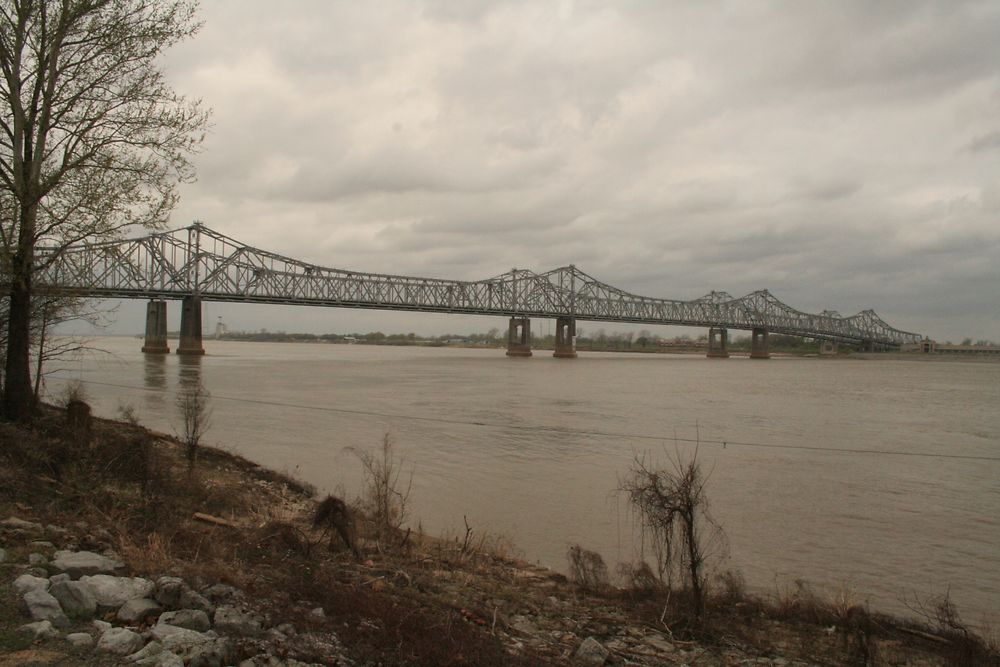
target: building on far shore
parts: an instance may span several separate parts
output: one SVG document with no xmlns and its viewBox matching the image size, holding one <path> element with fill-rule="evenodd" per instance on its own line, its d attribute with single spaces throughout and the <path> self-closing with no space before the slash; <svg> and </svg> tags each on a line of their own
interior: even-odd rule
<svg viewBox="0 0 1000 667">
<path fill-rule="evenodd" d="M 926 339 L 918 343 L 903 345 L 900 351 L 907 352 L 917 352 L 927 354 L 954 354 L 958 355 L 979 354 L 1000 355 L 1000 345 L 982 345 L 939 343 L 934 340 Z"/>
</svg>

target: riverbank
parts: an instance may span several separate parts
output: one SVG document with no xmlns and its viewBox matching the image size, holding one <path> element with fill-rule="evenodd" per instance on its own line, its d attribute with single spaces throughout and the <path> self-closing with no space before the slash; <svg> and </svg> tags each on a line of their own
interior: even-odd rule
<svg viewBox="0 0 1000 667">
<path fill-rule="evenodd" d="M 822 600 L 803 586 L 770 601 L 747 596 L 735 575 L 715 585 L 705 616 L 697 620 L 686 612 L 679 595 L 671 596 L 649 585 L 591 590 L 552 572 L 509 557 L 489 536 L 472 531 L 451 540 L 436 539 L 408 530 L 378 540 L 369 520 L 359 521 L 359 557 L 311 526 L 317 500 L 309 486 L 221 450 L 204 448 L 190 473 L 180 443 L 135 424 L 68 416 L 62 410 L 49 409 L 32 429 L 0 423 L 0 517 L 7 517 L 0 530 L 0 664 L 125 664 L 126 657 L 106 650 L 105 634 L 135 633 L 152 664 L 170 664 L 168 654 L 192 664 L 264 665 L 272 657 L 287 664 L 424 665 L 566 665 L 571 664 L 708 665 L 999 664 L 980 642 L 932 614 L 923 626 L 870 613 L 846 600 Z M 23 615 L 24 596 L 13 583 L 27 574 L 45 589 L 87 576 L 62 567 L 66 554 L 96 553 L 118 564 L 100 576 L 137 578 L 151 583 L 140 598 L 154 601 L 148 613 L 136 615 L 100 605 L 91 614 L 54 616 L 53 627 L 20 629 L 32 619 Z M 164 630 L 164 615 L 201 610 L 208 625 L 185 629 L 199 636 Z M 192 591 L 186 606 L 165 592 L 164 576 L 178 579 L 175 589 Z M 183 636 L 202 652 L 166 636 Z"/>
</svg>

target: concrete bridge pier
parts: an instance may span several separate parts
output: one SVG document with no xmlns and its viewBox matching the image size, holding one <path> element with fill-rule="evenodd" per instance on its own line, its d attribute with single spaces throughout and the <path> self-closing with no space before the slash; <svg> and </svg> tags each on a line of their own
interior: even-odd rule
<svg viewBox="0 0 1000 667">
<path fill-rule="evenodd" d="M 833 356 L 838 354 L 838 341 L 824 340 L 820 340 L 819 354 L 822 356 Z"/>
<path fill-rule="evenodd" d="M 530 318 L 524 317 L 510 317 L 509 326 L 506 356 L 515 357 L 528 357 L 532 356 L 531 343 Z"/>
<path fill-rule="evenodd" d="M 576 328 L 575 330 L 575 318 L 567 317 L 558 317 L 556 320 L 556 329 L 554 345 L 554 352 L 553 356 L 557 358 L 575 358 L 578 356 L 575 346 Z"/>
<path fill-rule="evenodd" d="M 730 356 L 727 348 L 727 328 L 710 327 L 709 331 L 708 340 L 708 351 L 706 356 L 709 358 L 727 358 Z"/>
<path fill-rule="evenodd" d="M 750 359 L 769 359 L 770 355 L 768 349 L 768 331 L 763 328 L 753 328 L 751 338 L 751 348 Z"/>
<path fill-rule="evenodd" d="M 147 305 L 145 337 L 142 352 L 154 354 L 168 354 L 170 350 L 167 341 L 167 303 L 162 300 L 150 300 Z"/>
<path fill-rule="evenodd" d="M 182 304 L 180 339 L 176 354 L 187 355 L 204 355 L 205 351 L 202 344 L 202 313 L 200 297 L 192 295 L 184 297 Z"/>
</svg>

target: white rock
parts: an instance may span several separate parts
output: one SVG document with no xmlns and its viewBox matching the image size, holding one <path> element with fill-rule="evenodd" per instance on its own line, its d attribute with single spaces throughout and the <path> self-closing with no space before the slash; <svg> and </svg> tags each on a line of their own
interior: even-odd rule
<svg viewBox="0 0 1000 667">
<path fill-rule="evenodd" d="M 178 577 L 162 576 L 155 581 L 154 597 L 160 604 L 169 609 L 175 609 L 179 606 L 179 602 L 181 594 L 187 587 L 186 583 Z"/>
<path fill-rule="evenodd" d="M 114 654 L 124 656 L 134 653 L 143 647 L 143 640 L 141 636 L 134 632 L 125 628 L 120 628 L 112 627 L 105 631 L 101 636 L 97 643 L 97 650 Z"/>
<path fill-rule="evenodd" d="M 153 638 L 161 643 L 166 650 L 175 650 L 204 643 L 213 639 L 213 638 L 203 633 L 196 631 L 166 624 L 158 624 L 150 630 L 150 634 Z"/>
<path fill-rule="evenodd" d="M 91 624 L 100 634 L 111 628 L 112 624 L 108 622 L 102 620 L 98 620 L 94 619 Z"/>
<path fill-rule="evenodd" d="M 22 625 L 17 629 L 18 633 L 30 635 L 34 639 L 41 639 L 59 636 L 59 632 L 54 628 L 51 622 L 47 620 L 44 620 Z"/>
<path fill-rule="evenodd" d="M 250 615 L 242 612 L 233 607 L 227 606 L 221 606 L 216 609 L 214 617 L 214 627 L 220 633 L 240 636 L 255 637 L 261 634 L 261 623 Z"/>
<path fill-rule="evenodd" d="M 67 627 L 71 624 L 59 605 L 58 600 L 45 590 L 36 589 L 25 593 L 22 597 L 29 614 L 35 621 L 47 620 L 57 627 Z"/>
<path fill-rule="evenodd" d="M 163 646 L 159 641 L 153 640 L 136 652 L 125 657 L 124 661 L 128 663 L 139 664 L 145 665 L 149 664 L 164 652 Z"/>
<path fill-rule="evenodd" d="M 121 606 L 116 616 L 117 620 L 126 624 L 132 624 L 137 623 L 145 618 L 152 617 L 158 617 L 162 611 L 162 607 L 154 600 L 147 598 L 136 599 L 130 600 Z"/>
<path fill-rule="evenodd" d="M 102 574 L 90 576 L 83 576 L 79 580 L 88 584 L 93 588 L 99 609 L 117 609 L 130 600 L 149 597 L 153 590 L 154 584 L 148 579 L 128 577 L 118 577 Z"/>
<path fill-rule="evenodd" d="M 204 666 L 217 665 L 231 665 L 234 652 L 233 643 L 227 638 L 210 638 L 209 641 L 185 647 L 176 651 L 188 665 L 200 665 Z"/>
<path fill-rule="evenodd" d="M 180 610 L 163 613 L 158 620 L 158 624 L 162 624 L 175 626 L 201 632 L 208 631 L 211 627 L 211 623 L 206 613 L 202 610 L 188 609 Z"/>
<path fill-rule="evenodd" d="M 660 653 L 672 653 L 676 651 L 676 647 L 664 636 L 657 634 L 651 634 L 643 637 L 642 641 L 649 647 Z"/>
<path fill-rule="evenodd" d="M 184 661 L 177 655 L 165 649 L 159 641 L 152 641 L 139 651 L 124 658 L 125 662 L 146 667 L 183 667 Z"/>
<path fill-rule="evenodd" d="M 70 576 L 64 573 L 59 574 L 55 574 L 48 578 L 51 586 L 61 582 L 68 581 L 72 580 Z"/>
<path fill-rule="evenodd" d="M 610 652 L 598 641 L 592 637 L 587 637 L 581 644 L 575 653 L 572 660 L 574 665 L 583 665 L 597 667 L 604 664 Z"/>
<path fill-rule="evenodd" d="M 44 554 L 38 553 L 31 553 L 28 557 L 28 561 L 29 565 L 33 566 L 37 566 L 44 567 L 48 563 L 48 559 Z"/>
<path fill-rule="evenodd" d="M 66 615 L 72 618 L 85 619 L 93 618 L 97 609 L 97 602 L 95 594 L 91 586 L 87 582 L 62 580 L 52 584 L 49 590 L 50 594 L 57 599 Z"/>
<path fill-rule="evenodd" d="M 43 533 L 43 526 L 38 523 L 27 521 L 12 516 L 8 518 L 0 521 L 0 527 L 6 528 L 15 531 Z"/>
<path fill-rule="evenodd" d="M 48 579 L 27 574 L 22 574 L 13 581 L 13 590 L 19 595 L 23 595 L 34 590 L 40 590 L 44 591 L 48 590 L 50 583 Z"/>
<path fill-rule="evenodd" d="M 94 645 L 95 642 L 93 636 L 88 633 L 83 632 L 71 633 L 64 638 L 75 647 L 83 649 L 90 648 Z"/>
<path fill-rule="evenodd" d="M 57 551 L 53 556 L 51 566 L 55 571 L 67 573 L 74 579 L 78 579 L 83 576 L 102 574 L 112 574 L 117 570 L 123 568 L 124 564 L 120 561 L 103 555 L 87 551 L 74 552 L 70 551 Z"/>
</svg>

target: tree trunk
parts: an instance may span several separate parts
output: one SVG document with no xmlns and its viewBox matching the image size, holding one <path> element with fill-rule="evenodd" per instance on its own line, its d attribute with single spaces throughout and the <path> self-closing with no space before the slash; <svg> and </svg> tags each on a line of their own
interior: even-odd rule
<svg viewBox="0 0 1000 667">
<path fill-rule="evenodd" d="M 22 204 L 17 246 L 12 262 L 10 299 L 8 319 L 8 340 L 3 397 L 3 414 L 6 419 L 21 422 L 28 421 L 33 416 L 35 404 L 32 390 L 30 360 L 30 341 L 32 282 L 34 266 L 34 239 L 37 210 L 37 200 L 26 206 Z"/>
<path fill-rule="evenodd" d="M 8 338 L 3 399 L 3 413 L 6 418 L 13 421 L 26 421 L 32 416 L 34 406 L 29 359 L 30 355 L 30 273 L 26 276 L 20 276 L 13 279 L 10 293 Z M 16 261 L 15 267 L 24 263 L 20 261 Z"/>
<path fill-rule="evenodd" d="M 703 593 L 701 583 L 701 570 L 702 558 L 697 541 L 698 537 L 695 524 L 695 516 L 693 510 L 684 514 L 684 518 L 688 555 L 691 589 L 694 605 L 695 615 L 700 618 L 703 612 L 704 606 Z"/>
<path fill-rule="evenodd" d="M 47 330 L 49 323 L 49 304 L 46 303 L 41 309 L 41 320 L 38 333 L 38 341 L 34 380 L 33 399 L 34 405 L 38 405 L 40 397 L 40 385 L 42 374 Z"/>
</svg>

